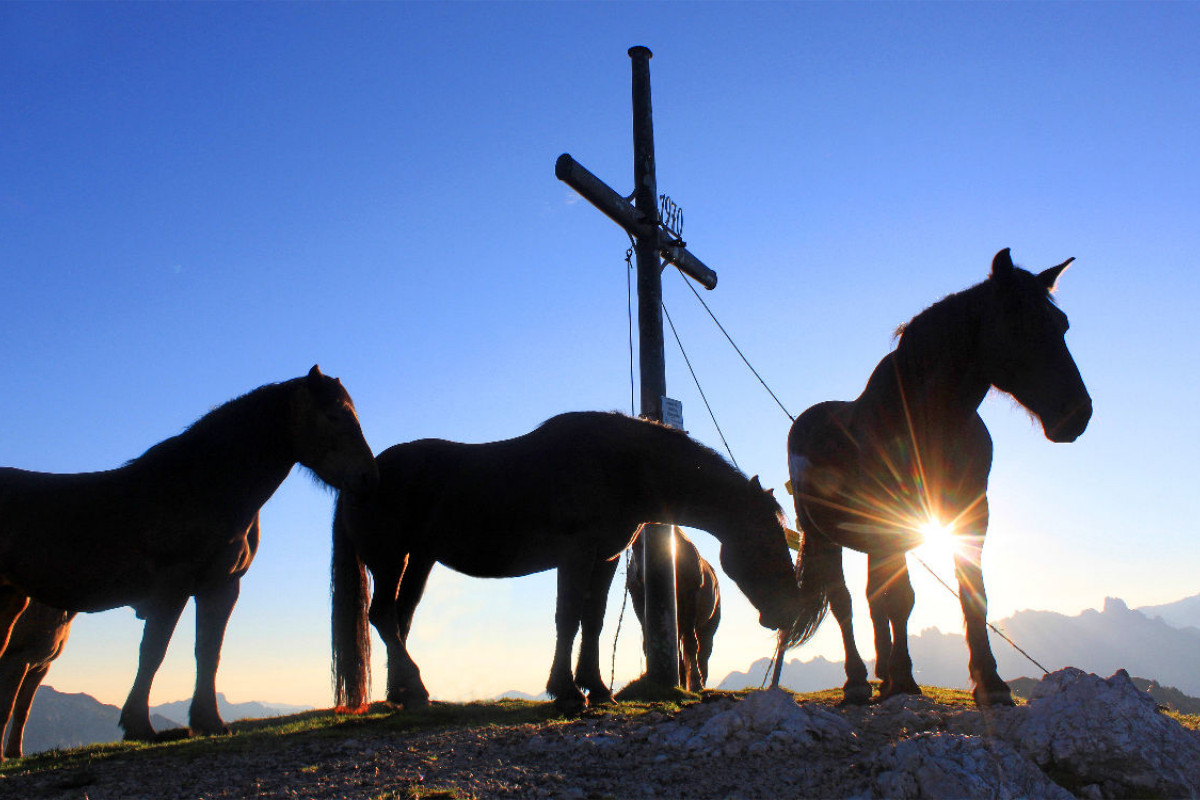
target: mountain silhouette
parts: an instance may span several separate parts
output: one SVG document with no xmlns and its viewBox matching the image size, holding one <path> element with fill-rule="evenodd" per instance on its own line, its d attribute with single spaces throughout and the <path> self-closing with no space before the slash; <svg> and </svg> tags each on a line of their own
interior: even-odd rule
<svg viewBox="0 0 1200 800">
<path fill-rule="evenodd" d="M 119 741 L 124 734 L 118 723 L 120 712 L 119 707 L 102 703 L 86 693 L 66 694 L 44 684 L 37 693 L 24 731 L 23 748 L 26 755 L 48 750 Z M 222 718 L 227 722 L 243 719 L 276 716 L 308 710 L 309 706 L 270 705 L 257 702 L 229 703 L 223 694 L 218 694 L 218 705 Z M 151 707 L 151 723 L 157 731 L 185 727 L 190 699 Z"/>
<path fill-rule="evenodd" d="M 117 706 L 105 704 L 84 693 L 62 693 L 44 684 L 35 697 L 23 735 L 23 750 L 26 755 L 52 749 L 76 747 L 89 744 L 119 741 L 124 734 L 118 724 L 120 710 Z M 151 713 L 151 722 L 157 731 L 181 727 L 180 723 L 157 713 Z"/>
<path fill-rule="evenodd" d="M 276 704 L 266 704 L 255 701 L 240 703 L 230 703 L 223 693 L 217 692 L 218 713 L 226 723 L 243 719 L 259 719 L 297 713 L 312 709 L 312 706 L 299 706 Z M 172 702 L 152 707 L 152 711 L 171 719 L 188 720 L 191 699 Z"/>
<path fill-rule="evenodd" d="M 1179 628 L 1193 628 L 1200 631 L 1200 595 L 1195 595 L 1172 603 L 1155 606 L 1147 606 L 1138 608 L 1137 610 L 1152 619 L 1157 617 L 1169 625 Z"/>
<path fill-rule="evenodd" d="M 1069 666 L 1108 676 L 1120 668 L 1193 696 L 1200 696 L 1200 627 L 1177 627 L 1164 621 L 1169 618 L 1189 622 L 1188 611 L 1193 607 L 1200 611 L 1199 597 L 1153 608 L 1154 617 L 1130 608 L 1119 598 L 1106 598 L 1103 610 L 1088 609 L 1075 617 L 1047 611 L 1021 611 L 995 625 L 1049 672 Z M 930 628 L 909 639 L 916 680 L 921 684 L 968 689 L 967 650 L 963 635 Z M 796 691 L 811 691 L 839 686 L 845 681 L 843 664 L 818 657 L 808 661 L 786 660 L 781 675 L 781 684 Z M 990 638 L 1000 674 L 1006 679 L 1042 674 L 1038 666 L 993 633 Z M 753 663 L 745 672 L 733 672 L 718 683 L 718 689 L 736 689 L 760 686 L 770 662 L 765 657 Z"/>
</svg>

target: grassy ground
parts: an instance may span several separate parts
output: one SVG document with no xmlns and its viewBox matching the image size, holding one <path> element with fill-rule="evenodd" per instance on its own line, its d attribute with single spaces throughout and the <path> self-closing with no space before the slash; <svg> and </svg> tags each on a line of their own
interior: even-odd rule
<svg viewBox="0 0 1200 800">
<path fill-rule="evenodd" d="M 247 752 L 290 744 L 298 737 L 348 738 L 378 732 L 411 732 L 459 728 L 481 728 L 527 724 L 555 725 L 570 721 L 546 702 L 504 699 L 496 701 L 461 703 L 434 702 L 428 708 L 401 712 L 386 703 L 375 703 L 363 714 L 341 714 L 329 709 L 312 711 L 289 716 L 239 721 L 231 724 L 232 736 L 186 738 L 173 741 L 153 743 L 131 743 L 121 742 L 50 751 L 0 763 L 0 773 L 71 769 L 109 759 L 136 758 L 139 753 L 175 751 L 182 760 L 203 759 L 214 753 Z M 589 715 L 619 715 L 634 717 L 654 710 L 671 714 L 681 708 L 677 702 L 624 702 L 616 706 L 585 712 Z"/>
<path fill-rule="evenodd" d="M 527 724 L 554 725 L 569 721 L 555 711 L 551 703 L 519 700 L 502 700 L 485 702 L 455 703 L 435 702 L 425 709 L 399 712 L 385 703 L 374 703 L 366 713 L 351 715 L 322 709 L 284 717 L 233 722 L 233 737 L 200 737 L 160 743 L 112 743 L 43 753 L 0 763 L 0 775 L 12 772 L 70 770 L 113 759 L 135 759 L 144 752 L 174 753 L 184 761 L 203 759 L 217 753 L 259 752 L 289 746 L 306 737 L 346 738 L 385 732 L 412 732 L 459 728 L 481 728 Z M 623 701 L 619 705 L 588 711 L 587 715 L 617 715 L 634 718 L 652 711 L 670 714 L 691 703 L 701 701 L 696 695 L 682 693 L 660 701 Z M 968 691 L 922 686 L 925 695 L 946 707 L 969 709 L 975 707 Z M 800 700 L 834 706 L 842 699 L 840 688 L 808 693 L 792 693 Z M 1186 727 L 1200 731 L 1200 716 L 1166 712 Z M 743 692 L 705 691 L 705 698 L 747 694 Z M 418 798 L 450 797 L 454 795 L 406 795 Z"/>
</svg>

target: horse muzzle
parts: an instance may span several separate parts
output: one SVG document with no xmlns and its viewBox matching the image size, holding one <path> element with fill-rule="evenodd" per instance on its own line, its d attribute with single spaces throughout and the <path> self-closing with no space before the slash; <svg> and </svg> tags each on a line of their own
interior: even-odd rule
<svg viewBox="0 0 1200 800">
<path fill-rule="evenodd" d="M 1043 427 L 1046 438 L 1055 443 L 1068 443 L 1073 442 L 1087 429 L 1093 410 L 1090 397 L 1083 402 L 1077 405 L 1051 425 L 1043 421 Z"/>
</svg>

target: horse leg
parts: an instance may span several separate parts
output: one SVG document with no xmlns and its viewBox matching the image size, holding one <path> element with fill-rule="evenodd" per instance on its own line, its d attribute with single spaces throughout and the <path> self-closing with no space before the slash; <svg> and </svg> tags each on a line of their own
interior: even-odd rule
<svg viewBox="0 0 1200 800">
<path fill-rule="evenodd" d="M 29 604 L 30 598 L 9 585 L 0 585 L 0 656 L 2 656 L 7 648 L 14 625 Z M 0 729 L 0 734 L 4 733 Z"/>
<path fill-rule="evenodd" d="M 401 635 L 399 619 L 397 613 L 398 597 L 408 561 L 407 557 L 398 570 L 390 567 L 386 568 L 372 569 L 374 587 L 368 617 L 386 647 L 387 653 L 387 701 L 408 708 L 417 708 L 428 704 L 428 695 L 420 681 L 419 671 L 409 655 Z M 414 675 L 417 690 L 409 692 L 414 683 Z"/>
<path fill-rule="evenodd" d="M 586 705 L 586 699 L 573 680 L 570 664 L 574 638 L 580 627 L 582 600 L 582 593 L 578 588 L 585 567 L 565 560 L 557 569 L 557 593 L 555 617 L 556 633 L 555 651 L 546 691 L 554 700 L 555 707 L 564 714 L 578 714 Z M 597 678 L 599 671 L 597 646 L 596 667 Z"/>
<path fill-rule="evenodd" d="M 720 622 L 719 598 L 713 608 L 710 617 L 699 626 L 698 635 L 698 644 L 697 663 L 700 679 L 700 688 L 705 688 L 707 681 L 709 660 L 713 649 L 715 634 Z"/>
<path fill-rule="evenodd" d="M 619 560 L 615 558 L 610 560 L 600 560 L 594 565 L 589 583 L 582 599 L 581 630 L 581 645 L 576 667 L 575 685 L 587 691 L 587 702 L 589 706 L 613 704 L 611 689 L 605 683 L 600 671 L 600 651 L 599 642 L 610 588 Z"/>
<path fill-rule="evenodd" d="M 11 717 L 13 721 L 12 733 L 9 735 L 0 760 L 4 757 L 20 757 L 20 735 L 16 721 L 17 711 L 14 707 L 29 668 L 28 662 L 18 653 L 9 653 L 7 658 L 0 658 L 0 735 L 3 735 Z M 13 749 L 14 738 L 18 745 Z"/>
<path fill-rule="evenodd" d="M 988 638 L 986 623 L 987 604 L 981 570 L 981 552 L 986 524 L 986 513 L 983 528 L 973 533 L 965 533 L 956 552 L 955 559 L 960 598 L 966 624 L 966 635 L 969 652 L 969 667 L 971 679 L 975 685 L 973 695 L 977 706 L 1014 705 L 1008 685 L 999 676 Z"/>
<path fill-rule="evenodd" d="M 410 555 L 399 589 L 395 605 L 398 637 L 400 644 L 400 654 L 397 669 L 397 681 L 403 685 L 404 701 L 407 708 L 425 707 L 429 701 L 429 694 L 421 678 L 419 668 L 407 650 L 407 642 L 416 608 L 421 599 L 435 560 Z M 392 678 L 391 659 L 389 655 L 389 696 Z"/>
<path fill-rule="evenodd" d="M 189 724 L 193 730 L 210 735 L 226 735 L 230 733 L 228 726 L 221 719 L 217 705 L 215 679 L 227 624 L 240 592 L 240 579 L 233 578 L 195 595 L 196 615 L 195 655 L 196 661 L 196 683 L 189 714 Z"/>
<path fill-rule="evenodd" d="M 869 552 L 866 556 L 866 602 L 871 610 L 871 630 L 875 632 L 875 675 L 880 681 L 880 697 L 892 697 L 892 620 L 888 614 L 888 597 L 895 567 L 893 563 L 894 555 L 882 555 Z"/>
<path fill-rule="evenodd" d="M 139 650 L 139 664 L 133 686 L 123 706 L 119 721 L 124 733 L 124 740 L 154 741 L 156 736 L 149 717 L 149 697 L 152 681 L 163 660 L 172 634 L 188 598 L 184 595 L 164 599 L 141 606 L 137 609 L 139 615 L 145 619 L 144 631 Z"/>
<path fill-rule="evenodd" d="M 699 666 L 699 639 L 693 622 L 686 628 L 680 630 L 680 674 L 683 688 L 691 692 L 698 692 L 703 686 L 703 680 Z"/>
<path fill-rule="evenodd" d="M 11 758 L 18 758 L 22 756 L 23 744 L 23 732 L 35 696 L 50 667 L 49 662 L 28 668 L 21 683 L 12 712 L 9 734 L 4 747 L 4 756 Z"/>
<path fill-rule="evenodd" d="M 882 622 L 875 620 L 874 609 L 872 614 L 876 627 L 877 647 L 881 630 L 887 646 L 887 656 L 882 652 L 877 653 L 878 663 L 883 663 L 886 657 L 886 675 L 880 695 L 885 698 L 898 694 L 922 694 L 912 674 L 912 664 L 907 641 L 907 623 L 914 605 L 914 595 L 909 577 L 905 553 L 883 556 L 875 570 L 885 587 L 882 591 L 882 604 L 884 615 Z"/>
<path fill-rule="evenodd" d="M 829 563 L 823 568 L 829 570 L 828 589 L 829 606 L 841 631 L 845 655 L 845 672 L 847 680 L 843 688 L 843 704 L 860 705 L 867 703 L 871 697 L 872 689 L 869 682 L 867 669 L 857 648 L 853 632 L 852 609 L 852 600 L 845 583 L 842 562 L 842 548 L 838 547 L 834 553 L 822 554 L 822 558 L 828 559 Z"/>
<path fill-rule="evenodd" d="M 699 666 L 699 654 L 700 644 L 698 632 L 700 610 L 699 588 L 691 588 L 677 593 L 677 629 L 679 637 L 680 669 L 679 673 L 682 686 L 688 691 L 697 692 L 704 686 Z M 677 573 L 677 582 L 680 579 Z"/>
</svg>

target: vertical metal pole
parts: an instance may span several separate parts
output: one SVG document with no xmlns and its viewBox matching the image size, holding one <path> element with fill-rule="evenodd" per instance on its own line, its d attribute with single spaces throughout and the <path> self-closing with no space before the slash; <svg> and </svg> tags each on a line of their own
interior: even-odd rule
<svg viewBox="0 0 1200 800">
<path fill-rule="evenodd" d="M 645 543 L 643 566 L 646 584 L 644 637 L 648 677 L 652 682 L 667 686 L 677 686 L 680 679 L 676 605 L 673 531 L 669 525 L 648 525 L 643 532 Z M 661 263 L 655 238 L 641 237 L 636 241 L 641 402 L 641 415 L 657 421 L 662 421 L 661 399 L 665 394 L 665 364 L 662 319 Z M 658 226 L 657 195 L 649 66 L 651 50 L 637 45 L 628 51 L 632 66 L 635 205 L 654 229 Z"/>
</svg>

